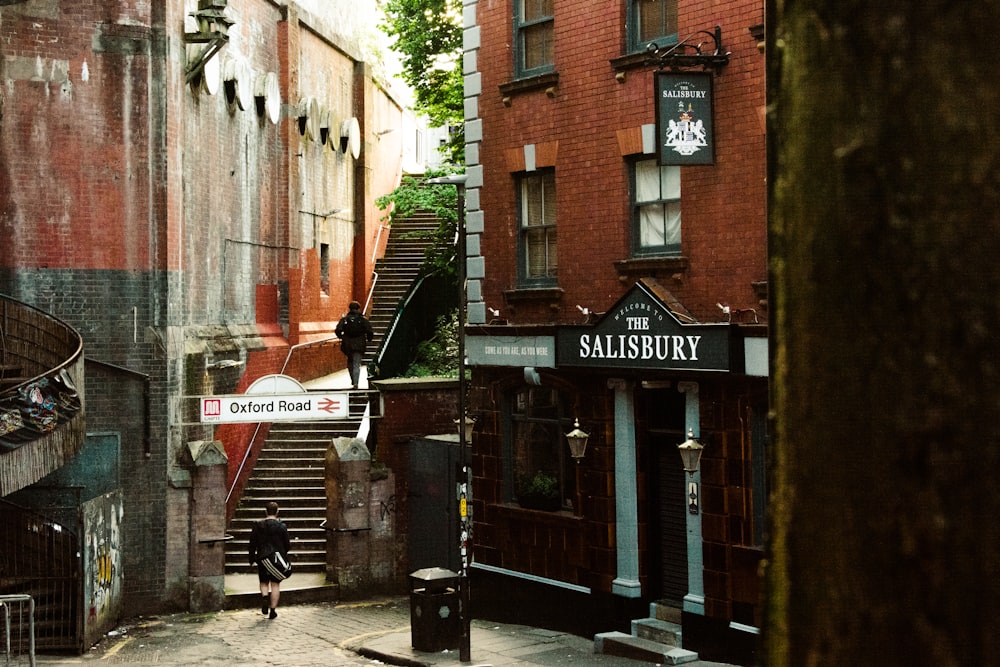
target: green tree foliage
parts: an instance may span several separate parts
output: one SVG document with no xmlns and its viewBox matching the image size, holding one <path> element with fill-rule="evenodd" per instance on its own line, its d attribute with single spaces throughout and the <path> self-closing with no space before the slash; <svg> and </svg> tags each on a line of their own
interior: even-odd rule
<svg viewBox="0 0 1000 667">
<path fill-rule="evenodd" d="M 461 128 L 464 120 L 462 57 L 462 6 L 460 0 L 387 0 L 383 8 L 385 18 L 380 27 L 389 36 L 395 38 L 393 50 L 400 54 L 403 68 L 401 77 L 415 92 L 415 109 L 427 115 L 432 125 L 439 127 Z M 453 134 L 445 151 L 445 160 L 459 164 L 464 161 L 464 135 L 460 131 Z"/>
<path fill-rule="evenodd" d="M 411 232 L 415 236 L 428 236 L 432 242 L 426 251 L 423 269 L 426 273 L 447 277 L 457 282 L 457 250 L 456 245 L 457 223 L 457 188 L 452 185 L 424 185 L 425 179 L 451 174 L 456 170 L 447 169 L 429 170 L 422 178 L 404 177 L 400 186 L 392 192 L 376 199 L 376 205 L 382 210 L 390 209 L 387 217 L 390 223 L 394 220 L 408 217 L 419 211 L 431 211 L 440 221 L 438 227 L 432 232 Z"/>
<path fill-rule="evenodd" d="M 433 336 L 429 339 L 418 344 L 415 359 L 403 375 L 405 377 L 429 377 L 433 376 L 452 377 L 458 377 L 458 311 L 454 310 L 449 315 L 438 318 Z"/>
</svg>

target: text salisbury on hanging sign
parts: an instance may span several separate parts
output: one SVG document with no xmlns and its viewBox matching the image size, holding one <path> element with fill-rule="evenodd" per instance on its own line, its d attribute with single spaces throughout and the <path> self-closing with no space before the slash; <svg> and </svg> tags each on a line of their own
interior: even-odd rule
<svg viewBox="0 0 1000 667">
<path fill-rule="evenodd" d="M 715 136 L 713 118 L 713 98 L 712 77 L 711 73 L 695 72 L 658 72 L 655 77 L 656 111 L 656 125 L 658 148 L 658 161 L 660 165 L 714 165 L 715 153 Z"/>
</svg>

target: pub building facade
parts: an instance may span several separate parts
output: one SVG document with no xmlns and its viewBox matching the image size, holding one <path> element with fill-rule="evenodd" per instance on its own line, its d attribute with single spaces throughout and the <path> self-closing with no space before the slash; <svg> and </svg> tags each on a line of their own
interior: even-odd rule
<svg viewBox="0 0 1000 667">
<path fill-rule="evenodd" d="M 751 661 L 762 621 L 760 569 L 765 530 L 768 385 L 763 6 L 759 0 L 717 2 L 628 0 L 583 4 L 562 0 L 465 0 L 466 183 L 465 188 L 466 304 L 465 350 L 470 376 L 467 405 L 474 422 L 471 441 L 473 512 L 472 614 L 584 633 L 629 630 L 630 622 L 667 609 L 666 617 L 682 619 L 684 645 L 708 659 Z M 685 442 L 703 445 L 699 469 L 685 472 L 677 446 Z M 568 447 L 567 434 L 586 435 L 586 449 L 577 457 Z"/>
</svg>

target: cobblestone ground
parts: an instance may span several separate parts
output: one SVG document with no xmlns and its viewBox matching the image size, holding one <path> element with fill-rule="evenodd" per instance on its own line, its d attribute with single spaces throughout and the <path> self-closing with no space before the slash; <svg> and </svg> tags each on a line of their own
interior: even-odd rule
<svg viewBox="0 0 1000 667">
<path fill-rule="evenodd" d="M 257 609 L 250 609 L 197 614 L 178 614 L 136 620 L 112 632 L 95 647 L 82 656 L 38 655 L 37 665 L 105 664 L 151 664 L 175 666 L 203 665 L 207 667 L 244 665 L 286 667 L 332 667 L 382 664 L 362 657 L 349 650 L 368 637 L 409 630 L 409 603 L 407 598 L 393 598 L 356 604 L 336 603 L 280 607 L 276 619 L 270 620 Z"/>
</svg>

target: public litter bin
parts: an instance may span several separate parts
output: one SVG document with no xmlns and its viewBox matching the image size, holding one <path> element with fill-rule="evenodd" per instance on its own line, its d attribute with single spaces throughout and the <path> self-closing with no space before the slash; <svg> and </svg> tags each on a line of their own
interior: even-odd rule
<svg viewBox="0 0 1000 667">
<path fill-rule="evenodd" d="M 433 567 L 418 570 L 410 574 L 411 630 L 411 644 L 415 650 L 433 652 L 459 648 L 461 637 L 461 626 L 459 608 L 459 575 L 455 572 L 443 568 Z"/>
</svg>

